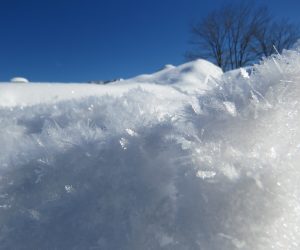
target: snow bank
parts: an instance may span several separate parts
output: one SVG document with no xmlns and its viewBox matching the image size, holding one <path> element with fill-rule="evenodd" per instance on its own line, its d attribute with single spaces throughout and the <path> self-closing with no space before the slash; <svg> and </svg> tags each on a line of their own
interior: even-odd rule
<svg viewBox="0 0 300 250">
<path fill-rule="evenodd" d="M 15 83 L 29 83 L 29 82 L 26 78 L 20 77 L 15 77 L 11 79 L 10 82 Z"/>
<path fill-rule="evenodd" d="M 198 91 L 206 91 L 216 86 L 216 80 L 220 79 L 223 73 L 221 69 L 213 64 L 205 60 L 199 59 L 198 60 L 186 63 L 177 67 L 172 66 L 168 65 L 162 70 L 153 74 L 147 75 L 142 75 L 128 80 L 141 83 L 153 83 L 161 85 L 172 85 L 182 90 L 191 92 Z"/>
<path fill-rule="evenodd" d="M 187 96 L 178 91 L 164 86 L 158 86 L 151 84 L 141 84 L 133 82 L 127 82 L 123 84 L 122 83 L 107 85 L 85 84 L 52 84 L 38 83 L 22 85 L 18 84 L 0 84 L 0 107 L 15 107 L 19 106 L 24 107 L 41 104 L 55 104 L 62 101 L 72 100 L 76 100 L 92 96 L 99 96 L 97 97 L 106 96 L 119 97 L 130 90 L 138 88 L 142 90 L 146 90 L 161 96 L 168 98 L 177 98 L 181 99 L 182 96 Z"/>
<path fill-rule="evenodd" d="M 9 95 L 13 100 L 11 106 L 1 102 L 0 151 L 0 241 L 1 249 L 114 249 L 231 250 L 235 249 L 256 250 L 282 249 L 291 250 L 299 249 L 300 239 L 300 171 L 299 166 L 300 156 L 299 101 L 300 53 L 295 51 L 288 51 L 283 55 L 267 59 L 255 68 L 250 77 L 216 77 L 206 80 L 200 77 L 199 86 L 214 85 L 203 92 L 187 93 L 176 87 L 155 85 L 138 83 L 137 78 L 126 82 L 121 92 L 116 93 L 120 86 L 56 86 L 62 93 L 56 100 L 48 97 L 52 91 L 43 92 L 41 85 L 12 86 L 0 86 L 1 100 Z M 188 75 L 180 67 L 165 69 L 173 71 L 170 77 L 160 71 L 161 79 L 170 79 L 178 73 L 178 79 L 189 79 Z M 86 92 L 73 98 L 69 91 Z M 28 96 L 31 91 L 36 94 L 32 103 Z M 189 72 L 193 75 L 198 70 L 193 66 Z M 48 91 L 55 87 L 46 86 Z"/>
</svg>

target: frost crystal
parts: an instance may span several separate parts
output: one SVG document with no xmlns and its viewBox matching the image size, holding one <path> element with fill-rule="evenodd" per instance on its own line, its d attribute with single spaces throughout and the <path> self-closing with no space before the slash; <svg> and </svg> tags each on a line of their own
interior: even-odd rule
<svg viewBox="0 0 300 250">
<path fill-rule="evenodd" d="M 265 59 L 261 64 L 251 67 L 251 74 L 242 76 L 243 69 L 224 73 L 216 66 L 201 59 L 175 67 L 168 67 L 151 75 L 145 75 L 107 85 L 79 84 L 0 84 L 0 249 L 113 249 L 135 250 L 139 249 L 172 250 L 194 249 L 213 250 L 299 250 L 300 240 L 300 125 L 300 51 L 291 50 Z"/>
</svg>

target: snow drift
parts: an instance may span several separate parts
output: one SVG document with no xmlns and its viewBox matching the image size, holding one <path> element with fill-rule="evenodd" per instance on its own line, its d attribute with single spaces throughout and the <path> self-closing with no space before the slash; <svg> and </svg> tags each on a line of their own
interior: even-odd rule
<svg viewBox="0 0 300 250">
<path fill-rule="evenodd" d="M 129 80 L 138 83 L 149 83 L 161 85 L 171 85 L 179 89 L 191 92 L 198 91 L 196 92 L 206 91 L 210 89 L 216 85 L 216 80 L 220 79 L 223 73 L 221 69 L 213 64 L 207 61 L 200 59 L 194 61 L 186 63 L 177 67 L 170 65 L 166 65 L 164 69 L 153 74 L 147 75 L 141 75 Z"/>
<path fill-rule="evenodd" d="M 299 101 L 300 55 L 295 49 L 267 59 L 253 69 L 250 77 L 229 77 L 229 73 L 222 74 L 219 70 L 209 73 L 198 68 L 199 63 L 168 68 L 149 80 L 133 79 L 111 86 L 72 85 L 51 87 L 44 85 L 0 85 L 1 96 L 0 152 L 0 249 L 115 249 L 230 250 L 234 249 L 257 250 L 281 249 L 292 250 L 299 249 L 300 239 L 300 171 L 299 167 L 300 157 Z M 189 77 L 190 72 L 193 80 L 186 91 L 180 88 Z M 172 78 L 174 84 L 161 86 L 158 82 Z M 197 84 L 194 77 L 197 72 L 201 75 Z M 187 66 L 191 71 L 180 70 Z M 74 97 L 72 91 L 81 93 Z M 173 72 L 168 79 L 168 71 Z M 2 102 L 6 98 L 10 103 Z M 30 98 L 31 90 L 34 95 Z"/>
</svg>

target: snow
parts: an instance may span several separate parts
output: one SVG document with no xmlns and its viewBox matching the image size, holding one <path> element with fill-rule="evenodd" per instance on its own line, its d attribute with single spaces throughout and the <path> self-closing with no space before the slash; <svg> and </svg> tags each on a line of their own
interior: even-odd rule
<svg viewBox="0 0 300 250">
<path fill-rule="evenodd" d="M 120 97 L 131 89 L 139 88 L 140 89 L 148 90 L 159 95 L 167 96 L 167 93 L 173 97 L 179 97 L 184 95 L 179 92 L 163 86 L 156 86 L 152 84 L 142 84 L 129 82 L 124 84 L 120 83 L 112 85 L 81 84 L 64 84 L 58 83 L 54 84 L 36 83 L 23 85 L 17 84 L 0 84 L 0 107 L 30 106 L 40 104 L 54 104 L 61 101 L 71 100 L 94 96 L 111 96 Z"/>
<path fill-rule="evenodd" d="M 20 77 L 15 77 L 10 80 L 12 83 L 28 83 L 29 82 L 26 78 Z"/>
<path fill-rule="evenodd" d="M 174 67 L 169 67 L 151 75 L 146 75 L 103 86 L 83 84 L 0 84 L 0 241 L 1 249 L 112 249 L 233 250 L 237 249 L 250 250 L 298 250 L 300 243 L 300 171 L 299 167 L 300 155 L 299 103 L 300 51 L 294 50 L 265 59 L 260 65 L 255 65 L 245 78 L 245 71 L 223 73 L 218 67 L 201 60 Z"/>
<path fill-rule="evenodd" d="M 206 91 L 213 88 L 216 84 L 216 80 L 220 79 L 223 73 L 221 69 L 213 64 L 209 62 L 202 59 L 198 59 L 198 60 L 191 62 L 186 63 L 177 67 L 170 65 L 166 65 L 164 69 L 160 71 L 150 75 L 144 75 L 138 76 L 129 80 L 132 81 L 142 83 L 152 83 L 160 85 L 172 85 L 184 91 L 194 92 L 195 91 Z"/>
</svg>

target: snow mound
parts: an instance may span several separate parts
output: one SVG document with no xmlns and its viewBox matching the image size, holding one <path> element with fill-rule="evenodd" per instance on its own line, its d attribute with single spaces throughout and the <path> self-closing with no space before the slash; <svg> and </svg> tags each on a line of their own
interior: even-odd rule
<svg viewBox="0 0 300 250">
<path fill-rule="evenodd" d="M 29 83 L 29 82 L 26 78 L 20 77 L 15 77 L 11 79 L 10 82 L 15 83 Z"/>
<path fill-rule="evenodd" d="M 96 89 L 90 85 L 83 86 L 91 89 L 89 94 L 70 99 L 69 87 L 61 85 L 58 90 L 65 91 L 66 99 L 61 98 L 26 105 L 27 97 L 20 101 L 16 99 L 13 105 L 1 106 L 0 141 L 0 241 L 1 249 L 113 249 L 212 250 L 283 250 L 298 250 L 300 245 L 300 170 L 299 166 L 300 158 L 300 84 L 300 54 L 296 51 L 287 51 L 282 55 L 269 58 L 258 65 L 249 77 L 221 78 L 214 87 L 203 93 L 184 93 L 179 89 L 169 85 L 163 86 L 136 84 L 137 79 L 127 82 L 120 93 L 115 94 L 120 85 L 112 85 Z M 173 77 L 176 73 L 181 80 L 171 82 L 179 82 L 185 77 L 186 69 L 192 74 L 202 71 L 200 66 L 209 64 L 200 61 L 171 69 Z M 8 87 L 10 95 L 23 99 L 18 85 L 1 86 L 1 93 Z M 40 85 L 26 85 L 46 99 L 49 93 L 44 91 Z M 162 79 L 166 74 L 163 70 L 154 79 Z M 81 87 L 72 85 L 72 89 L 81 92 Z"/>
<path fill-rule="evenodd" d="M 204 90 L 210 89 L 215 86 L 215 81 L 221 77 L 223 73 L 221 69 L 213 64 L 205 60 L 201 59 L 186 63 L 177 67 L 171 66 L 165 67 L 165 69 L 150 75 L 142 75 L 129 80 L 140 83 L 151 83 L 163 85 L 173 85 L 182 88 L 192 87 L 193 89 L 198 88 Z"/>
</svg>

